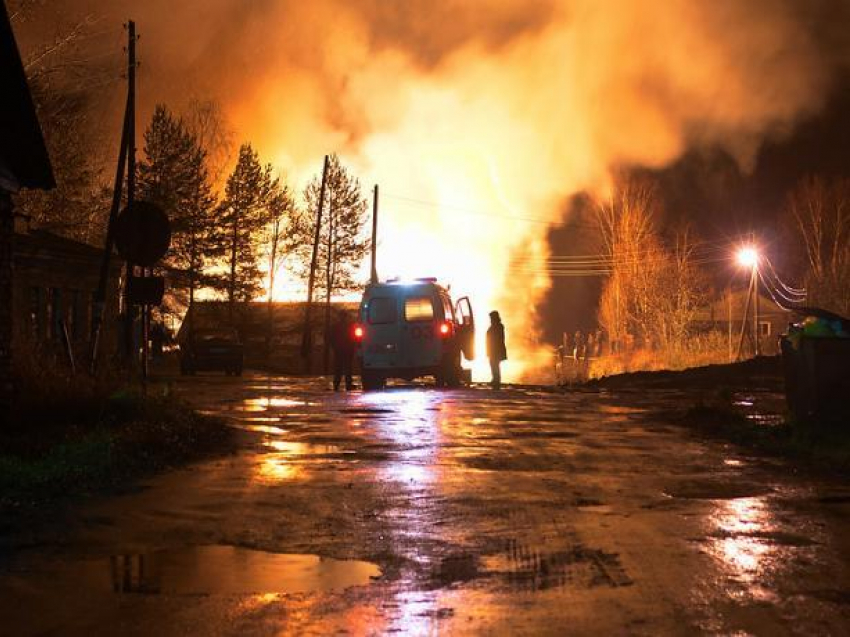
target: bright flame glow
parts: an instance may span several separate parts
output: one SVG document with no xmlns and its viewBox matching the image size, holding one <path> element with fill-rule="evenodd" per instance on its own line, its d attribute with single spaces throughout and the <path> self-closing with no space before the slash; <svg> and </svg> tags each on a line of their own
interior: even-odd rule
<svg viewBox="0 0 850 637">
<path fill-rule="evenodd" d="M 815 39 L 789 4 L 765 13 L 758 3 L 651 3 L 623 0 L 604 3 L 588 0 L 386 3 L 322 0 L 306 3 L 283 1 L 257 4 L 257 14 L 221 20 L 231 34 L 244 22 L 231 55 L 239 81 L 226 83 L 229 111 L 241 138 L 253 141 L 300 193 L 309 179 L 319 173 L 325 152 L 337 152 L 368 193 L 373 183 L 381 186 L 378 267 L 381 278 L 436 276 L 456 297 L 469 295 L 479 323 L 477 348 L 482 354 L 487 312 L 497 309 L 504 318 L 509 358 L 502 371 L 507 380 L 551 379 L 551 350 L 542 343 L 537 309 L 550 285 L 546 267 L 549 228 L 559 225 L 574 193 L 605 194 L 616 166 L 664 167 L 692 145 L 721 145 L 744 165 L 753 162 L 764 134 L 791 126 L 816 108 L 831 83 Z M 275 286 L 276 298 L 304 298 L 284 275 Z M 488 376 L 487 361 L 480 353 L 472 369 L 478 379 Z M 237 7 L 243 13 L 246 3 L 211 3 Z M 356 277 L 365 283 L 369 271 L 364 267 Z M 182 70 L 184 51 L 173 65 Z"/>
</svg>

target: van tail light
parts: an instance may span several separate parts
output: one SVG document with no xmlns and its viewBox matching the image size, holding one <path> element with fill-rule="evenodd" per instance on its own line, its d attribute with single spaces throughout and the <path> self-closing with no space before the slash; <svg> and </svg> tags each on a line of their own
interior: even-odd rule
<svg viewBox="0 0 850 637">
<path fill-rule="evenodd" d="M 354 341 L 360 342 L 363 340 L 365 333 L 363 326 L 359 325 L 355 325 L 353 331 Z"/>
<path fill-rule="evenodd" d="M 439 336 L 443 337 L 447 337 L 451 335 L 452 331 L 452 325 L 448 322 L 441 322 L 438 326 L 438 332 Z"/>
</svg>

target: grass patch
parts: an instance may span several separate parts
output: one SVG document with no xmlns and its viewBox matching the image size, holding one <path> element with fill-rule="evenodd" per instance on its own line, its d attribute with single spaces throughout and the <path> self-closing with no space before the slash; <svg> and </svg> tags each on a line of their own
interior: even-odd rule
<svg viewBox="0 0 850 637">
<path fill-rule="evenodd" d="M 119 390 L 91 379 L 71 380 L 63 379 L 60 391 L 51 394 L 49 387 L 39 389 L 42 405 L 29 411 L 20 405 L 34 405 L 34 389 L 31 385 L 24 400 L 19 403 L 18 416 L 9 426 L 0 431 L 0 516 L 5 519 L 37 510 L 44 505 L 68 497 L 111 490 L 137 478 L 202 457 L 232 450 L 234 433 L 222 419 L 202 415 L 168 395 L 142 397 L 138 392 Z"/>
<path fill-rule="evenodd" d="M 795 424 L 787 418 L 779 425 L 767 425 L 751 420 L 733 406 L 722 400 L 709 403 L 699 402 L 688 410 L 680 419 L 682 423 L 712 437 L 720 438 L 763 454 L 786 458 L 820 471 L 837 472 L 850 474 L 850 431 L 842 430 L 837 427 Z"/>
</svg>

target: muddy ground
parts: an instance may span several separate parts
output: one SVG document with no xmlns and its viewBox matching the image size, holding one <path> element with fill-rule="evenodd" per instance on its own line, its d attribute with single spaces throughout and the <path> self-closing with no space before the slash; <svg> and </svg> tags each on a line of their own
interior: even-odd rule
<svg viewBox="0 0 850 637">
<path fill-rule="evenodd" d="M 739 448 L 703 438 L 653 415 L 692 398 L 671 388 L 563 393 L 518 387 L 495 393 L 483 387 L 450 391 L 405 386 L 378 393 L 331 394 L 323 381 L 249 375 L 241 380 L 212 376 L 172 380 L 176 391 L 207 412 L 228 416 L 242 433 L 237 454 L 164 474 L 120 495 L 74 506 L 50 527 L 23 533 L 0 567 L 0 634 L 275 634 L 279 633 L 526 634 L 846 634 L 850 628 L 850 544 L 845 531 L 850 510 L 850 487 L 835 479 L 800 474 L 782 461 L 749 456 Z"/>
</svg>

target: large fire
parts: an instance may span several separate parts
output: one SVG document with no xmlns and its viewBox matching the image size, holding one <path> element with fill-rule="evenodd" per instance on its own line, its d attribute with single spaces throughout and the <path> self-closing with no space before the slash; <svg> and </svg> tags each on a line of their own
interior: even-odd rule
<svg viewBox="0 0 850 637">
<path fill-rule="evenodd" d="M 612 169 L 625 164 L 662 166 L 695 145 L 722 145 L 746 165 L 766 136 L 780 133 L 820 105 L 834 67 L 826 62 L 811 26 L 821 19 L 802 1 L 719 2 L 615 0 L 563 0 L 380 2 L 373 0 L 330 0 L 241 3 L 217 0 L 205 3 L 201 21 L 196 6 L 167 3 L 168 22 L 161 21 L 165 0 L 153 0 L 140 10 L 139 27 L 153 31 L 161 59 L 152 61 L 163 82 L 212 92 L 223 102 L 242 139 L 251 140 L 298 188 L 319 171 L 323 154 L 335 151 L 360 179 L 367 194 L 375 182 L 382 188 L 379 263 L 381 276 L 435 276 L 451 286 L 454 296 L 469 294 L 482 324 L 491 308 L 502 312 L 508 333 L 509 362 L 505 377 L 515 380 L 545 371 L 549 363 L 535 311 L 549 284 L 543 269 L 549 227 L 561 222 L 565 199 L 575 192 L 604 189 Z M 510 265 L 519 257 L 527 266 L 519 271 Z"/>
</svg>

